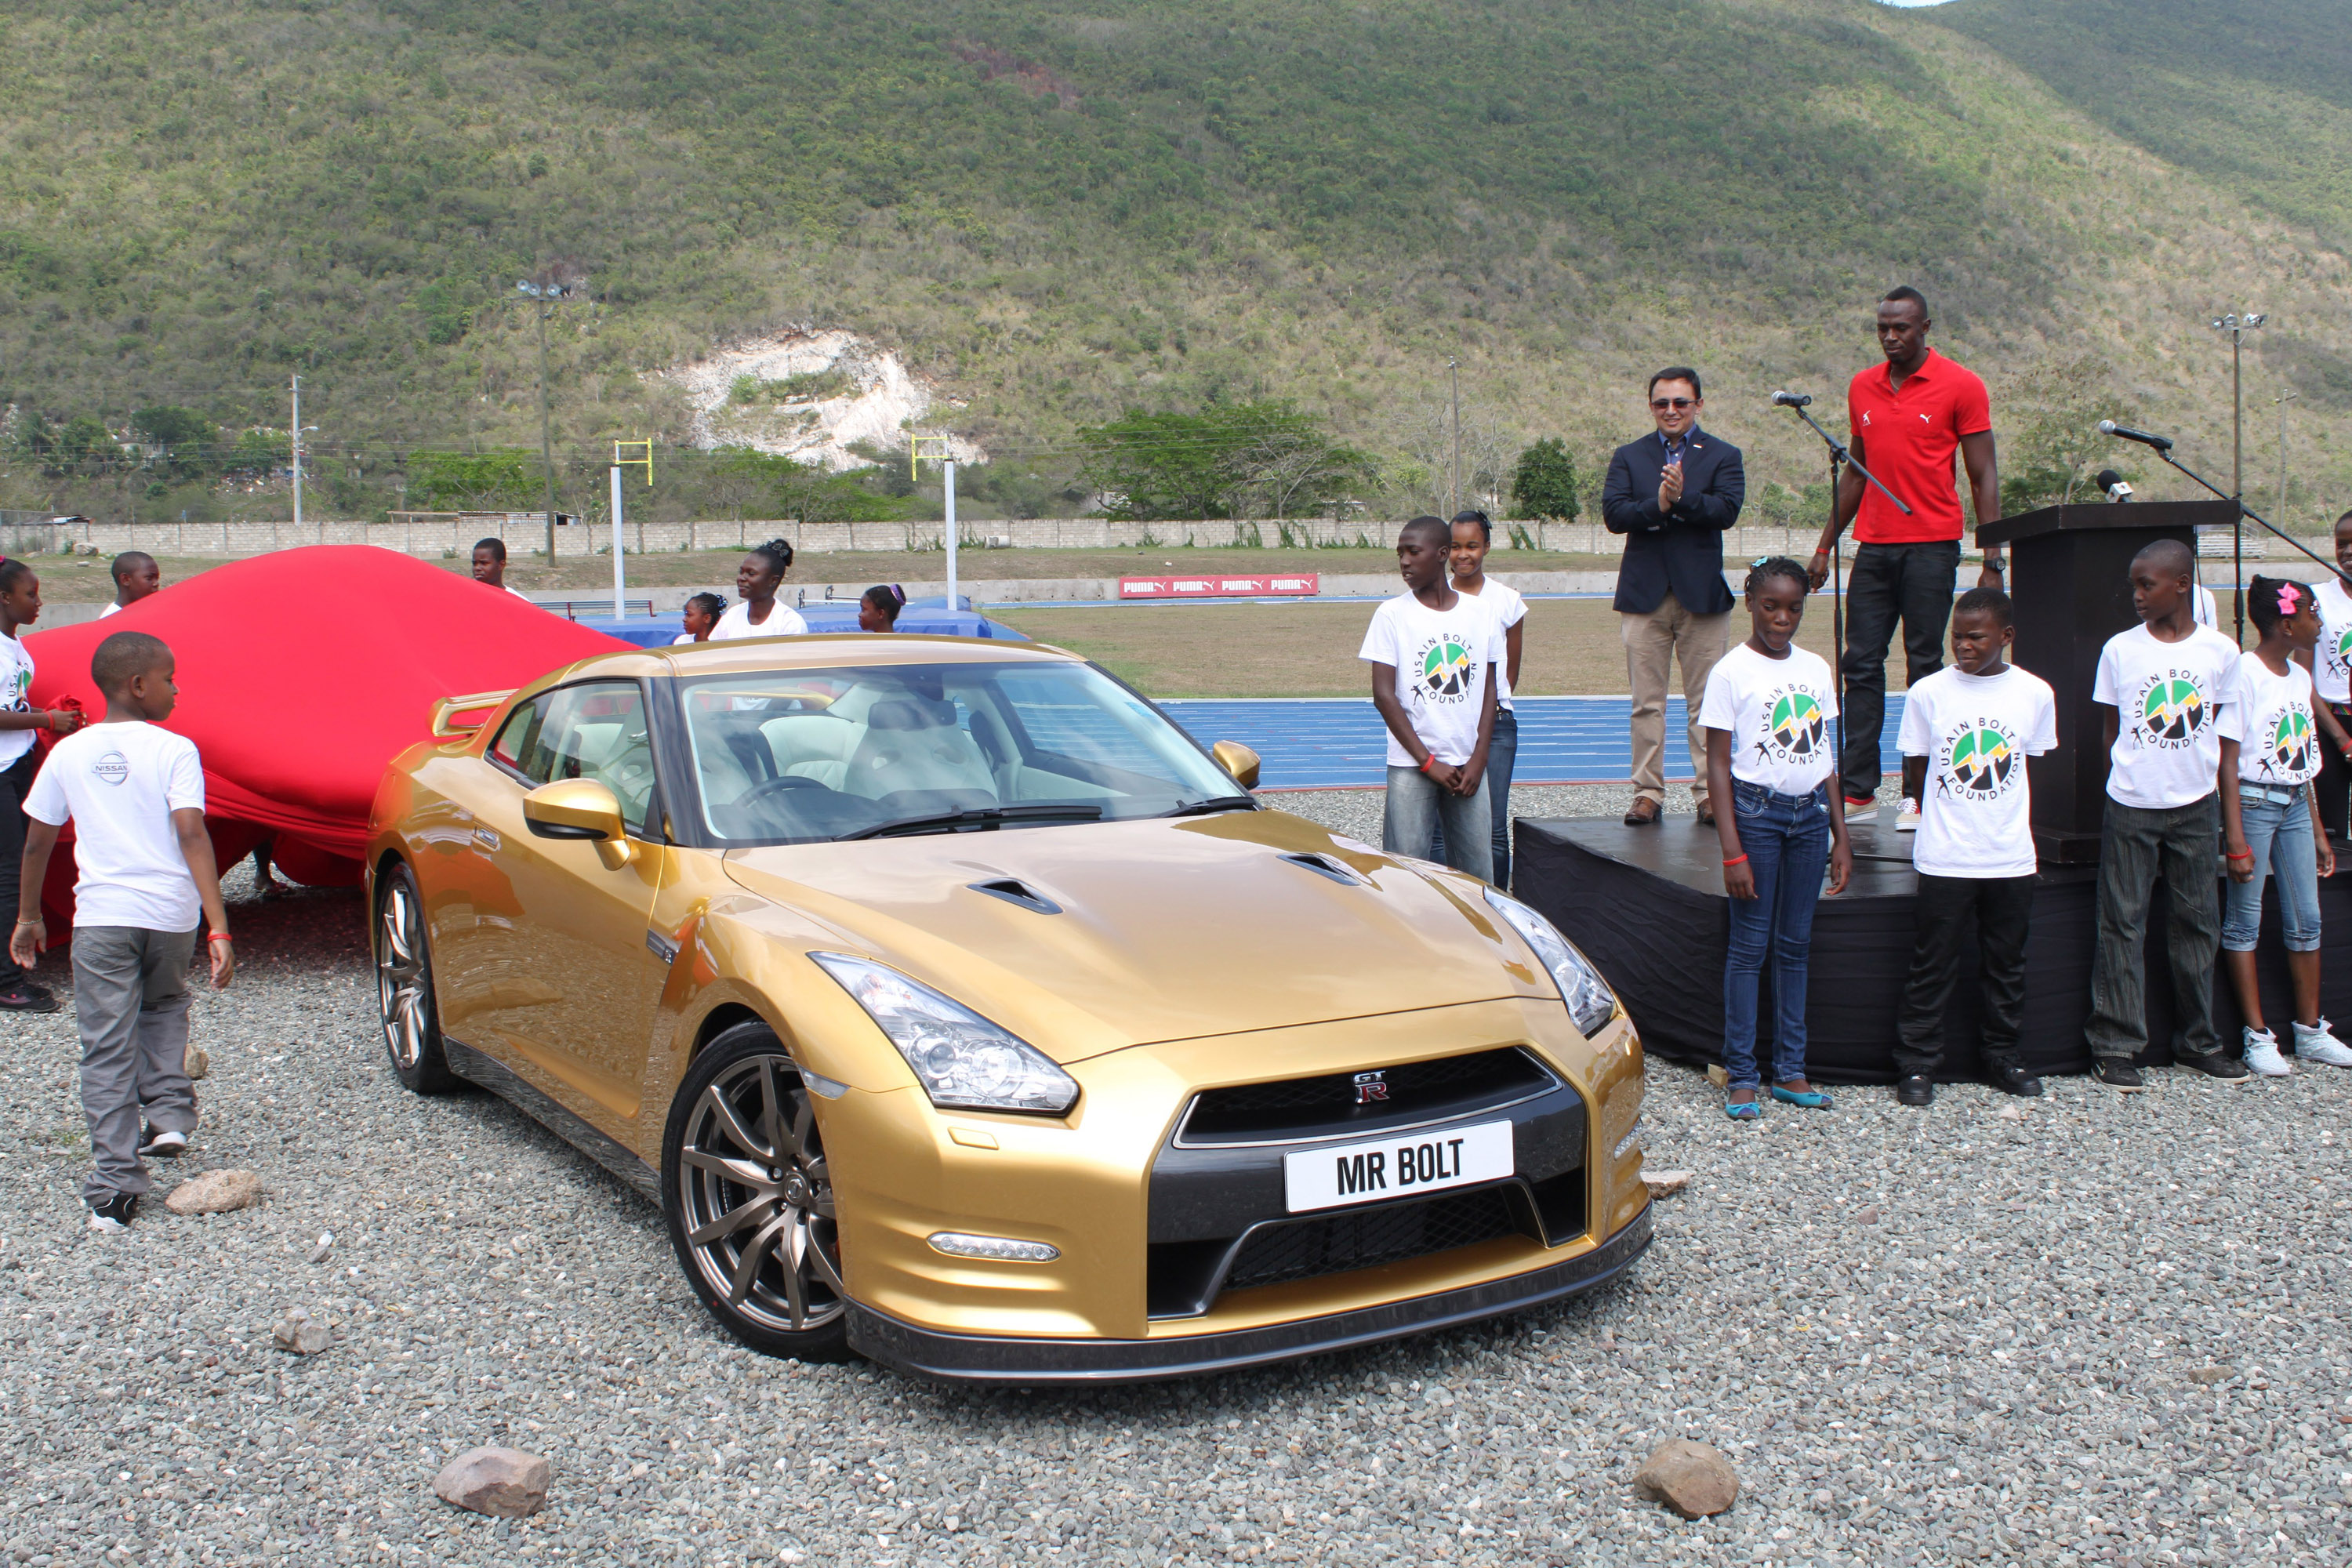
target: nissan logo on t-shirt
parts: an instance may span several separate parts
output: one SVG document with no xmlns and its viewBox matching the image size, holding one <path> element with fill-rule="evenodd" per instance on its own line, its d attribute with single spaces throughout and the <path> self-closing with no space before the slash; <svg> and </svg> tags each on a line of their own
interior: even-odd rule
<svg viewBox="0 0 2352 1568">
<path fill-rule="evenodd" d="M 92 763 L 90 771 L 94 777 L 108 784 L 119 786 L 130 777 L 130 764 L 120 751 L 110 751 Z"/>
</svg>

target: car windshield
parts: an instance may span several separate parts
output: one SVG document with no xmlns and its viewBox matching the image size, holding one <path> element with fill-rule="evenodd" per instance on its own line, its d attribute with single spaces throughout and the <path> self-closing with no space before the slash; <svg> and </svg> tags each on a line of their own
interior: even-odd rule
<svg viewBox="0 0 2352 1568">
<path fill-rule="evenodd" d="M 1182 732 L 1137 696 L 1088 665 L 1012 661 L 778 670 L 688 681 L 681 689 L 704 825 L 720 841 L 777 843 L 1161 816 L 1237 796 L 1235 784 Z"/>
</svg>

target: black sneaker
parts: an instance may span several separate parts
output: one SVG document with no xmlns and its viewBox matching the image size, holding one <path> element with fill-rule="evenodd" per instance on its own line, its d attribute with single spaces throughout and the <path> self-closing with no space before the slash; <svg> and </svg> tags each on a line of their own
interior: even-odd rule
<svg viewBox="0 0 2352 1568">
<path fill-rule="evenodd" d="M 2243 1080 L 2250 1078 L 2250 1069 L 2240 1060 L 2216 1051 L 2202 1055 L 2184 1055 L 2177 1058 L 2177 1065 L 2192 1069 L 2219 1080 L 2228 1081 Z"/>
<path fill-rule="evenodd" d="M 2123 1093 L 2142 1092 L 2147 1087 L 2143 1077 L 2128 1058 L 2102 1057 L 2095 1059 L 2095 1075 L 2098 1081 Z"/>
<path fill-rule="evenodd" d="M 1988 1079 L 1991 1086 L 2012 1096 L 2031 1098 L 2042 1096 L 2044 1090 L 2041 1080 L 2019 1065 L 2012 1063 L 1995 1063 L 1990 1065 Z"/>
<path fill-rule="evenodd" d="M 176 1131 L 159 1131 L 147 1127 L 142 1132 L 142 1140 L 136 1152 L 142 1156 L 174 1157 L 184 1152 L 190 1140 L 186 1132 Z"/>
<path fill-rule="evenodd" d="M 58 1011 L 60 1005 L 56 997 L 44 988 L 28 982 L 20 982 L 0 989 L 0 1010 L 26 1013 L 50 1013 Z"/>
<path fill-rule="evenodd" d="M 1931 1105 L 1934 1098 L 1934 1087 L 1931 1079 L 1924 1075 L 1909 1075 L 1898 1080 L 1895 1096 L 1899 1103 L 1906 1106 L 1924 1107 Z"/>
<path fill-rule="evenodd" d="M 137 1194 L 119 1193 L 101 1203 L 92 1204 L 89 1224 L 90 1230 L 120 1232 L 127 1230 L 131 1223 L 137 1205 Z"/>
</svg>

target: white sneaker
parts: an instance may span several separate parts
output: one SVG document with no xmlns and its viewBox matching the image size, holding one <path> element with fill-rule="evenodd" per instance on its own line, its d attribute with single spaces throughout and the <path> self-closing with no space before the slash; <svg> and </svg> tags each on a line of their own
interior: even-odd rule
<svg viewBox="0 0 2352 1568">
<path fill-rule="evenodd" d="M 2307 1028 L 2298 1022 L 2294 1025 L 2294 1054 L 2297 1059 L 2338 1067 L 2352 1067 L 2352 1049 L 2333 1036 L 2329 1022 L 2323 1016 L 2315 1026 Z"/>
<path fill-rule="evenodd" d="M 151 1131 L 149 1138 L 138 1147 L 137 1152 L 141 1156 L 173 1157 L 185 1152 L 189 1140 L 186 1132 L 176 1131 Z"/>
<path fill-rule="evenodd" d="M 1918 803 L 1908 797 L 1900 800 L 1895 817 L 1895 827 L 1898 832 L 1916 832 L 1919 826 L 1921 814 Z"/>
<path fill-rule="evenodd" d="M 2274 1035 L 2268 1031 L 2258 1031 L 2249 1027 L 2243 1030 L 2243 1064 L 2251 1073 L 2264 1077 L 2282 1077 L 2290 1075 L 2291 1069 L 2280 1053 Z"/>
</svg>

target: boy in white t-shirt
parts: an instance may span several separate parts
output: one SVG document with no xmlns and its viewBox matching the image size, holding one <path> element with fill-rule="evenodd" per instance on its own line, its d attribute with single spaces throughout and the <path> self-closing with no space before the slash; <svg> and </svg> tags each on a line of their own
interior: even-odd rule
<svg viewBox="0 0 2352 1568">
<path fill-rule="evenodd" d="M 1497 705 L 1498 672 L 1507 658 L 1504 633 L 1491 611 L 1448 584 L 1450 527 L 1440 518 L 1423 515 L 1402 526 L 1396 549 L 1407 591 L 1377 609 L 1358 656 L 1372 666 L 1373 700 L 1389 730 L 1383 848 L 1428 859 L 1441 822 L 1446 864 L 1491 882 L 1491 819 L 1485 772 Z"/>
<path fill-rule="evenodd" d="M 2247 1068 L 2223 1052 L 2211 1021 L 2211 987 L 2219 941 L 2221 710 L 2234 699 L 2239 648 L 2230 638 L 2194 623 L 2194 561 L 2187 544 L 2164 539 L 2139 551 L 2130 567 L 2134 606 L 2143 624 L 2108 640 L 2095 671 L 2093 700 L 2107 709 L 2104 729 L 2110 762 L 2099 873 L 2092 1013 L 2085 1030 L 2099 1080 L 2127 1093 L 2146 1088 L 2134 1058 L 2148 1046 L 2145 1012 L 2144 934 L 2155 883 L 2160 874 L 2169 891 L 2169 950 L 2175 1002 L 2174 1060 L 2220 1079 L 2243 1079 Z"/>
<path fill-rule="evenodd" d="M 175 707 L 174 660 L 166 644 L 148 634 L 125 632 L 104 638 L 92 659 L 91 679 L 109 700 L 106 718 L 53 746 L 25 807 L 31 820 L 11 953 L 20 963 L 32 962 L 46 938 L 38 895 L 61 826 L 76 824 L 76 914 L 71 945 L 81 1055 L 80 1087 L 94 1162 L 83 1190 L 93 1230 L 126 1229 L 151 1182 L 141 1155 L 183 1152 L 196 1124 L 196 1100 L 184 1067 L 189 1032 L 187 975 L 197 917 L 205 921 L 211 984 L 228 985 L 235 967 L 214 856 L 205 825 L 202 770 L 194 742 L 156 727 Z"/>
<path fill-rule="evenodd" d="M 1905 1105 L 1927 1106 L 1943 1058 L 1945 1016 L 1971 925 L 1977 945 L 1981 997 L 1981 1049 L 1990 1083 L 2011 1095 L 2038 1096 L 2043 1089 L 2018 1055 L 2025 994 L 2025 951 L 2036 871 L 2026 759 L 2057 745 L 2054 696 L 2046 681 L 2003 660 L 2014 638 L 2011 601 L 2004 592 L 1981 586 L 1960 595 L 1950 618 L 1951 663 L 1910 688 L 1900 730 L 1899 751 L 1926 763 L 1917 839 L 1914 840 L 1916 946 L 1898 1023 L 1896 1099 Z"/>
<path fill-rule="evenodd" d="M 2347 832 L 2347 793 L 2352 793 L 2352 597 L 2340 576 L 2330 576 L 2316 585 L 2315 601 L 2321 626 L 2314 648 L 2297 652 L 2294 658 L 2312 674 L 2315 689 L 2314 719 L 2323 742 L 2320 773 L 2315 784 L 2317 830 L 2341 838 Z M 2352 574 L 2352 511 L 2347 511 L 2334 523 L 2333 549 L 2339 574 Z"/>
</svg>

